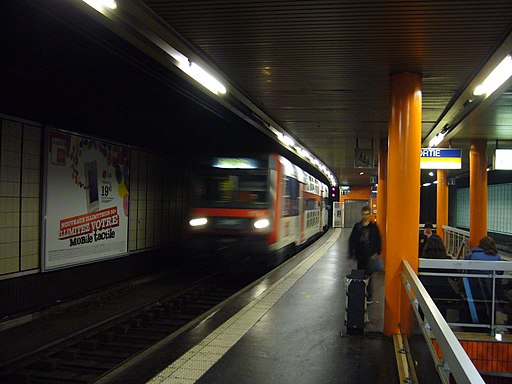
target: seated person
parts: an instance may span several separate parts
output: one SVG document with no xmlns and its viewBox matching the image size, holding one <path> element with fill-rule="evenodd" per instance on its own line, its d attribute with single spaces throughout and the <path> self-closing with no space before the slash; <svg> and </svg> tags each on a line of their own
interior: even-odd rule
<svg viewBox="0 0 512 384">
<path fill-rule="evenodd" d="M 479 242 L 478 246 L 473 249 L 469 254 L 465 256 L 465 260 L 470 260 L 493 261 L 502 261 L 501 257 L 498 253 L 496 245 L 493 239 L 488 236 L 484 236 Z M 486 271 L 482 273 L 487 273 Z"/>
<path fill-rule="evenodd" d="M 420 275 L 420 279 L 430 295 L 442 313 L 446 316 L 446 310 L 450 307 L 458 305 L 461 295 L 454 285 L 456 281 L 450 277 L 444 276 L 438 276 Z M 428 259 L 451 259 L 447 254 L 443 241 L 440 236 L 433 234 L 426 240 L 421 257 Z M 421 268 L 421 272 L 446 273 L 456 273 L 459 271 L 448 269 Z"/>
<path fill-rule="evenodd" d="M 445 247 L 443 241 L 440 236 L 434 234 L 426 239 L 421 255 L 422 258 L 435 259 L 451 259 L 448 255 Z"/>
<path fill-rule="evenodd" d="M 480 322 L 488 322 L 490 318 L 490 303 L 492 299 L 492 279 L 483 277 L 479 278 L 469 277 L 463 279 L 467 280 L 466 292 L 470 288 L 471 290 L 472 301 L 475 303 L 480 302 L 485 304 L 485 313 L 480 313 Z M 484 236 L 479 242 L 478 246 L 473 249 L 469 254 L 465 256 L 465 260 L 494 261 L 502 261 L 501 257 L 498 253 L 494 240 L 488 236 Z M 503 288 L 501 279 L 496 279 L 496 292 L 495 296 L 497 300 L 503 300 L 504 296 Z M 493 270 L 476 270 L 472 271 L 468 271 L 469 273 L 480 274 L 491 274 Z M 476 318 L 475 314 L 473 312 L 473 321 L 475 322 Z M 498 304 L 495 308 L 501 310 L 500 306 Z M 503 274 L 503 271 L 498 271 L 497 274 Z M 468 302 L 470 298 L 468 294 Z M 474 305 L 472 302 L 470 305 Z"/>
</svg>

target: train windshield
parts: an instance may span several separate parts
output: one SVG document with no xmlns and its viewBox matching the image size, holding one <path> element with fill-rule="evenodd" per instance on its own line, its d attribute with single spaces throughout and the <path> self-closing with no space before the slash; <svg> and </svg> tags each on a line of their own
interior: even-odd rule
<svg viewBox="0 0 512 384">
<path fill-rule="evenodd" d="M 195 196 L 196 204 L 205 207 L 241 208 L 264 209 L 268 207 L 268 175 L 266 170 L 226 170 L 217 170 L 198 178 L 195 184 Z"/>
</svg>

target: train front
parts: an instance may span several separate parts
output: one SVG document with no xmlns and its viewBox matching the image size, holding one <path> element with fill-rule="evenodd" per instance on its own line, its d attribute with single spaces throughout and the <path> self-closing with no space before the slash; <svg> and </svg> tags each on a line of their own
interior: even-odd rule
<svg viewBox="0 0 512 384">
<path fill-rule="evenodd" d="M 241 264 L 261 259 L 268 251 L 268 239 L 271 229 L 268 157 L 256 158 L 230 158 L 216 158 L 209 164 L 200 168 L 193 177 L 193 208 L 190 215 L 188 240 L 190 249 L 196 254 L 201 253 L 228 264 L 232 263 Z"/>
</svg>

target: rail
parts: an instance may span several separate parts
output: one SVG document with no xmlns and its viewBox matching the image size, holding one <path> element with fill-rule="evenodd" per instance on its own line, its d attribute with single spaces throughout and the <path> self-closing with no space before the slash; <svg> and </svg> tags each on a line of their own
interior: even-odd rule
<svg viewBox="0 0 512 384">
<path fill-rule="evenodd" d="M 458 384 L 483 384 L 484 381 L 456 337 L 416 274 L 407 261 L 403 261 L 401 277 L 412 305 L 413 310 L 415 314 L 436 366 L 437 370 L 442 382 L 446 384 L 450 383 L 450 373 Z M 443 358 L 439 358 L 432 341 L 432 336 L 434 336 L 441 350 Z M 419 312 L 420 307 L 424 315 L 423 320 Z"/>
<path fill-rule="evenodd" d="M 511 319 L 507 319 L 506 308 L 510 305 L 504 296 L 502 281 L 512 279 L 512 263 L 505 261 L 491 261 L 425 259 L 419 258 L 419 275 L 427 286 L 426 288 L 429 292 L 429 285 L 424 277 L 430 276 L 439 277 L 445 281 L 445 298 L 451 293 L 456 293 L 448 279 L 459 283 L 463 294 L 458 297 L 459 301 L 457 310 L 466 310 L 469 314 L 468 318 L 471 322 L 458 321 L 449 323 L 451 327 L 458 326 L 462 327 L 485 328 L 490 329 L 490 334 L 494 336 L 502 330 L 507 329 L 512 329 L 511 325 L 504 324 L 505 318 L 510 323 Z M 434 297 L 434 301 L 442 299 Z M 432 291 L 430 295 L 435 295 Z M 439 280 L 437 283 L 439 288 Z"/>
<path fill-rule="evenodd" d="M 444 244 L 447 250 L 447 254 L 451 257 L 455 259 L 460 259 L 470 252 L 468 243 L 470 234 L 469 231 L 462 230 L 454 227 L 443 225 L 442 227 L 444 234 Z"/>
</svg>

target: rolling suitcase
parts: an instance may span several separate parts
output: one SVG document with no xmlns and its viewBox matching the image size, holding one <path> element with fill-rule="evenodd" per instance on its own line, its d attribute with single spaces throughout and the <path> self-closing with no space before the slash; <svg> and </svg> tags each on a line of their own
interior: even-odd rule
<svg viewBox="0 0 512 384">
<path fill-rule="evenodd" d="M 345 323 L 348 334 L 363 334 L 365 325 L 367 321 L 366 291 L 366 287 L 368 283 L 368 279 L 363 270 L 352 270 L 351 274 L 347 275 L 345 283 L 346 287 L 346 302 Z"/>
</svg>

